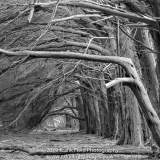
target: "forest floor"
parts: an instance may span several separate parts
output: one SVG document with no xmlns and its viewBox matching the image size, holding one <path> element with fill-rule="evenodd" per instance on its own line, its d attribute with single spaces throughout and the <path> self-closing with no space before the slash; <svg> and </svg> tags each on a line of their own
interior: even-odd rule
<svg viewBox="0 0 160 160">
<path fill-rule="evenodd" d="M 45 159 L 50 160 L 106 160 L 110 159 L 115 160 L 127 159 L 131 160 L 140 159 L 152 159 L 145 153 L 151 153 L 150 148 L 136 147 L 137 146 L 127 145 L 119 146 L 115 145 L 116 141 L 112 141 L 107 139 L 105 139 L 96 135 L 90 135 L 83 133 L 81 133 L 75 130 L 64 130 L 60 130 L 52 131 L 34 131 L 29 134 L 25 135 L 9 136 L 0 136 L 0 160 L 45 160 Z"/>
</svg>

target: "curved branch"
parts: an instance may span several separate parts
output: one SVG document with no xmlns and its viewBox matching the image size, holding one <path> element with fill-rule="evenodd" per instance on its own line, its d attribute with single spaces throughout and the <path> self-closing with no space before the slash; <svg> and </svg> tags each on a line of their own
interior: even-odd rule
<svg viewBox="0 0 160 160">
<path fill-rule="evenodd" d="M 29 51 L 27 50 L 23 51 L 19 51 L 15 52 L 7 50 L 0 49 L 0 54 L 5 54 L 7 56 L 27 56 L 37 58 L 57 58 L 61 59 L 68 58 L 78 59 L 92 61 L 98 62 L 111 63 L 118 64 L 124 68 L 127 74 L 133 76 L 131 77 L 137 78 L 137 73 L 132 62 L 130 58 L 123 57 L 111 56 L 107 56 L 89 55 L 80 53 L 70 52 L 69 51 L 65 52 L 58 52 L 40 51 Z"/>
<path fill-rule="evenodd" d="M 108 83 L 105 84 L 105 85 L 107 89 L 119 83 L 133 83 L 134 81 L 134 79 L 132 78 L 117 78 L 113 80 Z"/>
<path fill-rule="evenodd" d="M 38 51 L 50 48 L 61 48 L 63 47 L 74 46 L 86 48 L 88 44 L 86 43 L 75 42 L 69 41 L 65 41 L 61 43 L 52 43 L 44 45 L 37 46 L 32 50 Z M 99 52 L 103 55 L 111 55 L 111 52 L 109 50 L 102 48 L 102 47 L 95 44 L 91 44 L 90 43 L 89 48 Z"/>
<path fill-rule="evenodd" d="M 58 59 L 65 58 L 81 59 L 84 60 L 93 61 L 109 63 L 115 63 L 121 65 L 123 65 L 123 63 L 128 63 L 132 64 L 132 62 L 130 58 L 123 57 L 111 56 L 105 56 L 89 55 L 80 53 L 70 52 L 56 52 L 40 51 L 29 51 L 27 50 L 23 51 L 19 51 L 15 52 L 7 50 L 1 49 L 0 50 L 0 54 L 3 54 L 7 56 L 28 56 L 38 58 L 60 58 Z"/>
<path fill-rule="evenodd" d="M 7 50 L 0 49 L 0 54 L 5 54 L 7 56 L 27 56 L 37 58 L 57 58 L 61 59 L 68 58 L 78 59 L 92 61 L 98 62 L 111 63 L 118 64 L 123 67 L 128 75 L 132 75 L 135 79 L 137 76 L 137 74 L 135 70 L 131 68 L 134 68 L 134 66 L 130 58 L 123 57 L 111 56 L 107 56 L 89 55 L 80 53 L 70 52 L 69 51 L 65 52 L 58 52 L 40 51 L 27 51 L 29 50 L 23 51 L 19 51 L 15 52 Z M 133 72 L 135 73 L 132 73 Z"/>
<path fill-rule="evenodd" d="M 54 42 L 47 44 L 43 44 L 38 46 L 34 46 L 36 47 L 32 50 L 35 51 L 41 51 L 46 50 L 44 51 L 49 51 L 49 49 L 52 49 L 53 51 L 53 48 L 57 48 L 55 49 L 59 48 L 61 49 L 60 52 L 62 49 L 62 47 L 67 47 L 66 50 L 68 50 L 68 47 L 71 46 L 81 47 L 86 48 L 88 44 L 86 43 L 77 42 L 67 41 L 63 41 L 59 43 L 52 43 Z M 111 52 L 109 50 L 105 49 L 98 45 L 94 44 L 90 44 L 89 47 L 89 48 L 99 52 L 103 55 L 111 55 Z M 12 49 L 12 51 L 19 51 L 25 49 L 23 48 L 16 48 Z M 29 48 L 24 48 L 27 49 L 29 50 Z"/>
<path fill-rule="evenodd" d="M 97 14 L 90 14 L 84 15 L 86 14 L 81 14 L 79 15 L 75 15 L 71 16 L 58 19 L 56 19 L 52 20 L 52 23 L 55 23 L 65 21 L 79 18 L 90 17 L 101 17 L 101 15 Z"/>
<path fill-rule="evenodd" d="M 65 106 L 57 110 L 52 111 L 56 113 L 61 111 L 67 108 L 72 109 L 76 109 L 77 111 L 77 108 L 75 107 Z"/>
</svg>

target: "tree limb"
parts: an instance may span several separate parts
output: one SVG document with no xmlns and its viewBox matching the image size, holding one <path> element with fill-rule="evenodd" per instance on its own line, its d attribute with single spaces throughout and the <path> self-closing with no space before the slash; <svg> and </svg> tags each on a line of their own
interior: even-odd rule
<svg viewBox="0 0 160 160">
<path fill-rule="evenodd" d="M 82 121 L 86 120 L 84 118 L 75 116 L 71 114 L 66 112 L 64 113 L 55 113 L 55 111 L 51 111 L 53 112 L 48 113 L 47 118 L 52 116 L 55 115 L 67 115 L 75 119 L 77 119 Z"/>
<path fill-rule="evenodd" d="M 90 1 L 82 0 L 67 0 L 59 3 L 61 4 L 59 5 L 67 5 L 79 7 L 88 8 L 100 11 L 104 14 L 108 15 L 112 15 L 119 16 L 130 19 L 142 22 L 150 25 L 157 29 L 158 28 L 157 23 L 157 21 L 156 20 L 149 17 L 144 17 L 134 13 L 125 11 L 120 11 L 117 9 L 110 8 L 109 6 L 105 5 L 90 3 L 88 2 Z M 53 2 L 48 4 L 44 3 L 37 3 L 37 5 L 41 6 L 43 9 L 43 7 L 46 8 L 50 7 L 56 4 L 54 3 L 56 2 Z"/>
<path fill-rule="evenodd" d="M 117 78 L 113 80 L 106 84 L 105 84 L 107 89 L 119 83 L 133 83 L 134 79 L 132 78 Z"/>
</svg>

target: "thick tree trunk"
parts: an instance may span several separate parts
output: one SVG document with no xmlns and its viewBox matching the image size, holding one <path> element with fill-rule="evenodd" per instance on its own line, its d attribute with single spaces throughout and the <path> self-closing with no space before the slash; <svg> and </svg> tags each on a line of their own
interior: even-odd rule
<svg viewBox="0 0 160 160">
<path fill-rule="evenodd" d="M 102 119 L 101 121 L 102 125 L 102 136 L 106 138 L 109 138 L 111 136 L 110 117 L 108 102 L 106 89 L 105 86 L 105 82 L 103 81 L 100 82 L 101 90 L 99 90 L 100 100 L 101 115 Z"/>
<path fill-rule="evenodd" d="M 84 108 L 84 112 L 85 116 L 86 124 L 87 133 L 90 134 L 90 133 L 93 134 L 97 133 L 97 124 L 95 123 L 97 120 L 96 110 L 94 104 L 94 100 L 93 100 L 95 96 L 94 92 L 89 90 L 92 90 L 91 86 L 89 85 L 87 81 L 83 80 L 81 83 L 84 88 L 81 87 L 81 91 L 82 97 Z M 86 89 L 87 88 L 89 89 Z"/>
<path fill-rule="evenodd" d="M 121 113 L 122 107 L 120 99 L 120 94 L 119 90 L 114 89 L 117 87 L 114 87 L 107 89 L 108 107 L 109 106 L 110 123 L 111 124 L 113 125 L 110 125 L 111 134 L 111 138 L 118 139 L 119 139 L 120 135 L 122 131 L 122 117 Z"/>
<path fill-rule="evenodd" d="M 139 106 L 137 101 L 133 93 L 127 88 L 125 88 L 124 91 L 126 93 L 124 93 L 126 97 L 126 102 L 124 102 L 126 108 L 126 112 L 128 112 L 128 117 L 126 117 L 126 121 L 125 125 L 128 125 L 129 130 L 130 128 L 130 134 L 128 129 L 126 132 L 127 133 L 131 136 L 129 138 L 131 142 L 131 143 L 137 146 L 139 146 L 143 145 L 142 135 L 141 120 L 139 109 Z"/>
<path fill-rule="evenodd" d="M 81 96 L 78 96 L 75 98 L 76 102 L 76 109 L 77 107 L 79 117 L 85 117 L 84 110 L 84 108 Z M 79 130 L 81 131 L 86 130 L 86 125 L 84 121 L 80 121 L 79 119 Z"/>
<path fill-rule="evenodd" d="M 85 117 L 84 115 L 85 120 L 86 132 L 87 133 L 91 132 L 90 131 L 89 124 L 89 118 L 88 114 L 89 116 L 88 107 L 88 103 L 86 99 L 86 93 L 84 92 L 86 92 L 84 88 L 82 87 L 79 89 L 81 90 L 81 94 L 84 108 L 84 113 Z M 81 84 L 83 85 L 82 82 Z"/>
<path fill-rule="evenodd" d="M 101 133 L 101 124 L 100 111 L 99 105 L 98 100 L 99 102 L 99 96 L 96 96 L 96 98 L 95 96 L 93 100 L 95 108 L 95 112 L 97 117 L 96 123 L 97 127 L 97 133 L 100 137 Z"/>
<path fill-rule="evenodd" d="M 160 117 L 160 109 L 158 106 L 158 94 L 159 96 L 158 90 L 159 86 L 157 77 L 156 72 L 156 68 L 155 53 L 153 53 L 147 52 L 147 49 L 143 46 L 137 42 L 135 46 L 136 46 L 137 53 L 141 68 L 142 78 L 143 83 L 145 87 L 150 98 L 152 104 L 154 108 Z M 135 38 L 139 41 L 141 42 L 145 45 L 152 48 L 155 46 L 151 46 L 151 41 L 149 44 L 149 35 L 148 35 L 146 30 L 139 29 L 136 31 L 136 35 Z"/>
<path fill-rule="evenodd" d="M 88 92 L 88 97 L 86 97 L 88 101 L 89 116 L 88 114 L 89 117 L 89 121 L 90 131 L 91 134 L 95 134 L 97 131 L 97 126 L 95 122 L 97 121 L 97 116 L 95 110 L 94 102 L 93 101 L 94 96 L 95 97 L 94 95 L 95 94 L 89 91 Z"/>
<path fill-rule="evenodd" d="M 147 93 L 144 88 L 142 84 L 138 83 L 135 83 L 135 85 L 129 85 L 132 90 L 134 93 L 138 101 L 145 116 L 147 124 L 150 129 L 152 133 L 153 137 L 158 145 L 159 147 L 160 145 L 160 121 L 158 117 L 158 116 L 155 111 L 152 107 L 151 103 L 148 96 L 147 97 Z"/>
<path fill-rule="evenodd" d="M 119 109 L 119 123 L 121 130 L 120 128 L 119 136 L 120 136 L 117 142 L 118 145 L 125 144 L 132 144 L 137 146 L 141 146 L 143 144 L 141 123 L 141 119 L 139 111 L 139 107 L 137 101 L 135 97 L 129 88 L 123 87 L 122 91 L 119 91 L 119 106 L 117 107 L 121 107 Z"/>
<path fill-rule="evenodd" d="M 159 53 L 157 55 L 157 59 L 156 72 L 158 80 L 159 86 L 158 88 L 159 92 L 159 98 L 158 96 L 159 100 L 158 98 L 159 103 L 158 104 L 158 108 L 160 108 L 160 21 L 157 21 L 157 25 L 159 30 L 159 32 L 157 31 L 153 31 L 151 30 L 153 41 L 154 39 L 154 44 L 156 49 Z M 160 17 L 160 1 L 158 0 L 149 0 L 150 4 L 152 5 L 152 9 L 155 17 Z"/>
</svg>

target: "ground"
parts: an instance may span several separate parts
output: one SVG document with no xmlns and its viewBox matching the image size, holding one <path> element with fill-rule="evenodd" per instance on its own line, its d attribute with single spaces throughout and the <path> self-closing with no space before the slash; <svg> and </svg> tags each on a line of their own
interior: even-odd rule
<svg viewBox="0 0 160 160">
<path fill-rule="evenodd" d="M 29 134 L 18 135 L 14 135 L 1 136 L 0 141 L 0 160 L 58 160 L 86 160 L 106 160 L 110 159 L 114 160 L 123 159 L 133 160 L 138 159 L 152 159 L 145 155 L 139 155 L 142 153 L 151 152 L 149 147 L 144 148 L 128 145 L 123 146 L 119 146 L 115 145 L 116 141 L 112 141 L 107 139 L 105 139 L 96 135 L 90 135 L 74 130 L 70 130 L 68 129 L 62 130 L 48 131 L 34 131 Z M 138 153 L 135 156 L 135 152 Z M 126 155 L 123 154 L 126 153 Z"/>
</svg>

